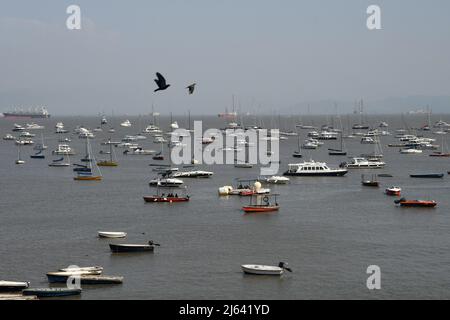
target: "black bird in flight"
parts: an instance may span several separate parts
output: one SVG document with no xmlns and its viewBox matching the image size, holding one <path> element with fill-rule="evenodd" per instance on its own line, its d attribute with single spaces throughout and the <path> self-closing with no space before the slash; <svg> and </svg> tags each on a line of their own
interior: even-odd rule
<svg viewBox="0 0 450 320">
<path fill-rule="evenodd" d="M 161 91 L 165 90 L 170 87 L 170 86 L 171 85 L 166 83 L 166 79 L 158 72 L 156 73 L 157 79 L 154 80 L 158 87 L 154 92 Z"/>
<path fill-rule="evenodd" d="M 185 88 L 189 90 L 189 94 L 191 95 L 193 94 L 195 89 L 196 83 L 194 83 Z"/>
</svg>

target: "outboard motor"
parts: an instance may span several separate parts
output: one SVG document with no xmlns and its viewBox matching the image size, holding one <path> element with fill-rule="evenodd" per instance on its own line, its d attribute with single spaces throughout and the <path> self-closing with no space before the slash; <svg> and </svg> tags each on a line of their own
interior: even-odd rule
<svg viewBox="0 0 450 320">
<path fill-rule="evenodd" d="M 288 267 L 288 264 L 283 262 L 280 262 L 278 266 L 283 269 L 287 271 L 292 272 L 292 269 Z"/>
</svg>

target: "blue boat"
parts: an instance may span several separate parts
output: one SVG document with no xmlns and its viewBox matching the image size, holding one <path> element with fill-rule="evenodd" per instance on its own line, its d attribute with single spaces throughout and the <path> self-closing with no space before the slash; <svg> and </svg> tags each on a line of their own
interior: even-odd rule
<svg viewBox="0 0 450 320">
<path fill-rule="evenodd" d="M 38 152 L 34 155 L 30 155 L 30 158 L 33 159 L 45 159 L 45 156 L 46 155 L 42 154 L 42 150 Z"/>
</svg>

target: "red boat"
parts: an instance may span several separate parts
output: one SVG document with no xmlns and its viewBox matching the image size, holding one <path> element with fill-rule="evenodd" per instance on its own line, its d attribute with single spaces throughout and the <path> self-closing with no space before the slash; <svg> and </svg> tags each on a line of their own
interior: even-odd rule
<svg viewBox="0 0 450 320">
<path fill-rule="evenodd" d="M 173 197 L 153 196 L 145 196 L 143 197 L 145 201 L 145 202 L 152 203 L 167 203 L 182 202 L 186 202 L 190 200 L 190 198 L 189 196 L 183 197 Z"/>
<path fill-rule="evenodd" d="M 400 196 L 401 194 L 401 188 L 397 187 L 393 187 L 395 186 L 388 188 L 385 190 L 386 195 L 395 196 Z"/>
<path fill-rule="evenodd" d="M 395 203 L 403 207 L 426 207 L 431 208 L 436 206 L 438 202 L 434 201 L 420 200 L 407 200 L 403 198 L 399 200 L 394 201 L 396 202 Z"/>
<path fill-rule="evenodd" d="M 248 213 L 256 213 L 271 212 L 280 210 L 278 205 L 268 205 L 270 206 L 262 205 L 248 205 L 250 206 L 245 206 L 241 209 L 245 212 Z"/>
<path fill-rule="evenodd" d="M 276 200 L 277 195 L 253 195 L 250 200 L 250 204 L 247 206 L 242 207 L 242 210 L 246 213 L 260 213 L 278 211 L 280 207 Z M 270 203 L 270 198 L 274 198 L 274 199 L 273 203 Z"/>
</svg>

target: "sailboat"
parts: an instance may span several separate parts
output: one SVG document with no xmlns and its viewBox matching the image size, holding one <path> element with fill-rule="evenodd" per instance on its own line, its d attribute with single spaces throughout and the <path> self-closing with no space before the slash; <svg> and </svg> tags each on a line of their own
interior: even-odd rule
<svg viewBox="0 0 450 320">
<path fill-rule="evenodd" d="M 332 156 L 346 156 L 348 151 L 344 150 L 343 134 L 341 131 L 340 136 L 340 149 L 328 149 L 329 151 L 329 155 Z"/>
<path fill-rule="evenodd" d="M 64 154 L 61 158 L 53 160 L 52 163 L 49 164 L 49 167 L 69 167 L 70 165 L 70 161 L 69 156 L 67 162 L 64 162 L 65 158 Z"/>
<path fill-rule="evenodd" d="M 25 164 L 25 161 L 21 159 L 20 152 L 20 146 L 19 144 L 18 151 L 18 157 L 16 161 L 14 162 L 18 165 L 22 165 Z"/>
<path fill-rule="evenodd" d="M 446 135 L 442 135 L 441 147 L 441 151 L 439 152 L 435 152 L 429 155 L 431 157 L 450 157 L 450 152 L 449 154 L 448 149 L 444 140 L 444 136 Z M 445 149 L 446 151 L 446 152 L 444 151 Z"/>
<path fill-rule="evenodd" d="M 237 156 L 237 152 L 236 150 L 235 159 L 236 157 L 235 161 L 236 161 L 234 165 L 235 168 L 253 168 L 253 166 L 249 161 L 249 139 L 246 138 L 245 142 L 245 146 L 244 150 L 245 154 L 245 158 L 244 162 L 238 162 Z"/>
<path fill-rule="evenodd" d="M 88 161 L 86 166 L 85 167 L 86 171 L 77 171 L 77 176 L 73 179 L 76 181 L 98 181 L 102 180 L 102 176 L 100 170 L 96 164 L 92 155 L 92 161 Z M 86 143 L 87 157 L 85 158 L 91 159 L 92 154 L 89 142 L 89 139 L 86 139 Z M 93 163 L 97 168 L 99 175 L 94 175 L 93 172 L 93 167 Z"/>
<path fill-rule="evenodd" d="M 115 161 L 113 161 L 113 151 L 112 147 L 111 138 L 108 142 L 108 143 L 110 147 L 110 153 L 109 151 L 110 159 L 108 160 L 102 160 L 98 162 L 97 163 L 98 166 L 113 167 L 117 167 L 118 165 L 119 164 Z"/>
<path fill-rule="evenodd" d="M 30 158 L 33 159 L 45 159 L 45 155 L 43 153 L 42 154 L 43 150 L 38 151 L 36 154 L 33 155 L 30 155 Z"/>
<path fill-rule="evenodd" d="M 297 141 L 298 147 L 297 151 L 296 151 L 291 155 L 295 158 L 302 158 L 301 148 L 300 141 L 300 135 L 298 131 L 297 133 L 297 139 L 298 137 Z"/>
</svg>

